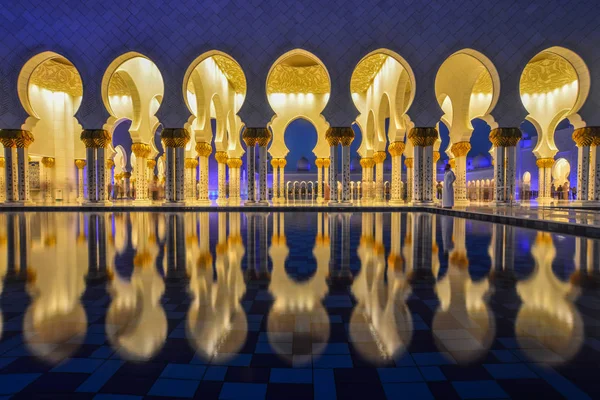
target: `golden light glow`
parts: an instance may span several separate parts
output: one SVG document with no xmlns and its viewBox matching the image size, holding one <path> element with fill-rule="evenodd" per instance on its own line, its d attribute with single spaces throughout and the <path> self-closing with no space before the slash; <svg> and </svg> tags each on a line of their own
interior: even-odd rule
<svg viewBox="0 0 600 400">
<path fill-rule="evenodd" d="M 380 53 L 368 57 L 361 61 L 356 67 L 351 78 L 351 93 L 361 93 L 366 91 L 373 81 L 373 80 L 385 62 L 388 57 L 386 54 Z"/>
<path fill-rule="evenodd" d="M 291 93 L 302 94 L 328 94 L 330 91 L 329 77 L 326 71 L 321 65 L 299 66 L 295 66 L 284 64 L 277 64 L 272 70 L 269 76 L 267 84 L 267 92 L 269 95 L 274 93 L 293 94 Z"/>
<path fill-rule="evenodd" d="M 473 88 L 473 93 L 489 94 L 493 94 L 493 85 L 491 76 L 488 70 L 486 68 L 479 76 Z"/>
<path fill-rule="evenodd" d="M 565 58 L 553 53 L 546 52 L 534 57 L 526 66 L 521 77 L 520 84 L 520 90 L 521 96 L 546 93 L 550 93 L 556 90 L 560 90 L 564 87 L 577 81 L 578 77 L 575 68 Z"/>
<path fill-rule="evenodd" d="M 220 55 L 216 55 L 211 57 L 228 80 L 232 86 L 234 90 L 238 93 L 246 93 L 246 80 L 243 72 L 239 64 L 230 58 Z"/>
<path fill-rule="evenodd" d="M 46 61 L 39 65 L 33 72 L 30 78 L 30 84 L 55 92 L 61 92 L 66 93 L 74 97 L 78 97 L 82 96 L 83 92 L 82 82 L 79 74 L 76 68 L 71 63 L 66 60 L 55 58 Z"/>
<path fill-rule="evenodd" d="M 110 79 L 108 92 L 110 97 L 116 97 L 116 98 L 124 96 L 130 96 L 130 92 L 126 82 L 123 79 L 118 73 L 114 73 Z"/>
</svg>

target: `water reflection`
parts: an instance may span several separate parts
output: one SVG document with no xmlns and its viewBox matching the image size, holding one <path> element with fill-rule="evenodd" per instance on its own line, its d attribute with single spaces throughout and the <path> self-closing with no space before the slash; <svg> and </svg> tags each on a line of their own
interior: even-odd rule
<svg viewBox="0 0 600 400">
<path fill-rule="evenodd" d="M 600 245 L 596 240 L 562 236 L 421 213 L 296 213 L 7 213 L 0 215 L 0 289 L 4 304 L 21 301 L 25 292 L 29 300 L 23 314 L 11 319 L 12 330 L 16 320 L 21 326 L 22 338 L 28 353 L 52 365 L 80 352 L 91 323 L 103 323 L 107 342 L 122 359 L 141 362 L 157 356 L 173 336 L 186 339 L 190 350 L 204 362 L 224 363 L 242 352 L 269 351 L 291 366 L 309 365 L 320 358 L 330 343 L 348 342 L 352 352 L 370 365 L 392 365 L 406 353 L 435 348 L 460 365 L 475 364 L 486 358 L 500 330 L 514 338 L 521 355 L 530 361 L 553 366 L 567 363 L 577 357 L 584 341 L 584 318 L 576 302 L 583 290 L 596 297 L 599 268 Z M 170 291 L 185 300 L 167 307 Z M 83 301 L 88 290 L 101 290 L 93 299 Z M 420 330 L 431 331 L 431 336 L 416 336 Z M 0 334 L 6 328 L 0 311 Z"/>
</svg>

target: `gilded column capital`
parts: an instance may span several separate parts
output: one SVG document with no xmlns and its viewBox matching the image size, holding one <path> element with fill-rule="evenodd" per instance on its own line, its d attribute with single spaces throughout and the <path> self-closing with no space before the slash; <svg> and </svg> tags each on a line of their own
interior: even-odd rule
<svg viewBox="0 0 600 400">
<path fill-rule="evenodd" d="M 375 152 L 373 156 L 373 161 L 374 159 L 375 164 L 380 164 L 384 162 L 387 156 L 386 152 L 384 151 L 377 151 L 379 152 Z"/>
<path fill-rule="evenodd" d="M 515 147 L 522 137 L 521 129 L 517 128 L 496 128 L 491 131 L 489 137 L 491 142 L 494 147 Z"/>
<path fill-rule="evenodd" d="M 398 141 L 391 143 L 388 147 L 388 151 L 392 157 L 401 156 L 403 153 L 405 149 L 405 143 L 403 142 Z"/>
<path fill-rule="evenodd" d="M 131 172 L 125 172 L 122 174 L 125 179 L 131 178 Z"/>
<path fill-rule="evenodd" d="M 114 160 L 110 159 L 107 159 L 106 162 L 106 168 L 111 169 L 115 166 Z"/>
<path fill-rule="evenodd" d="M 55 159 L 52 157 L 43 157 L 41 160 L 42 163 L 44 167 L 49 168 L 50 168 L 54 167 L 55 163 Z"/>
<path fill-rule="evenodd" d="M 374 162 L 372 158 L 371 158 L 364 157 L 360 159 L 360 164 L 362 168 L 367 168 L 372 167 L 372 165 Z"/>
<path fill-rule="evenodd" d="M 195 148 L 195 150 L 200 157 L 208 157 L 212 152 L 212 147 L 210 143 L 202 142 L 197 142 Z"/>
<path fill-rule="evenodd" d="M 315 164 L 317 168 L 319 168 L 323 167 L 323 159 L 318 158 L 315 160 Z"/>
<path fill-rule="evenodd" d="M 240 168 L 242 165 L 242 160 L 238 158 L 230 158 L 227 160 L 227 164 L 229 168 Z"/>
<path fill-rule="evenodd" d="M 223 151 L 217 151 L 215 154 L 215 158 L 218 163 L 221 164 L 226 164 L 227 162 L 228 156 L 227 158 L 227 153 Z"/>
<path fill-rule="evenodd" d="M 541 158 L 536 160 L 536 164 L 538 168 L 551 168 L 554 164 L 554 158 Z"/>
<path fill-rule="evenodd" d="M 282 158 L 280 158 L 278 163 L 280 168 L 284 168 L 287 164 L 287 163 L 286 159 Z"/>
<path fill-rule="evenodd" d="M 406 158 L 405 161 L 405 166 L 408 168 L 413 168 L 413 159 L 411 156 L 410 158 Z"/>
<path fill-rule="evenodd" d="M 197 165 L 197 161 L 193 158 L 186 158 L 184 162 L 184 167 L 187 169 L 192 169 L 196 167 Z"/>
<path fill-rule="evenodd" d="M 190 134 L 186 129 L 182 128 L 165 128 L 161 133 L 161 139 L 165 147 L 174 148 L 182 148 L 186 146 L 190 139 Z"/>
<path fill-rule="evenodd" d="M 572 138 L 578 147 L 595 146 L 600 146 L 600 127 L 584 127 L 577 129 L 573 132 Z"/>
<path fill-rule="evenodd" d="M 355 135 L 351 127 L 330 127 L 327 131 L 325 137 L 330 146 L 336 146 L 340 144 L 345 147 L 350 145 L 354 139 Z"/>
<path fill-rule="evenodd" d="M 323 161 L 323 167 L 327 168 L 330 167 L 331 162 L 330 159 L 326 158 L 322 159 Z"/>
<path fill-rule="evenodd" d="M 111 139 L 109 132 L 105 130 L 101 129 L 84 129 L 81 133 L 80 138 L 84 144 L 86 148 L 104 148 L 110 143 Z"/>
<path fill-rule="evenodd" d="M 277 168 L 279 165 L 279 159 L 277 159 L 273 158 L 272 160 L 271 158 L 271 165 L 273 168 Z"/>
<path fill-rule="evenodd" d="M 438 138 L 438 133 L 435 127 L 416 127 L 411 129 L 408 135 L 408 138 L 414 146 L 421 147 L 425 147 L 432 146 Z"/>
<path fill-rule="evenodd" d="M 85 167 L 87 163 L 86 160 L 78 159 L 76 161 L 75 159 L 75 164 L 78 169 L 81 170 Z"/>
<path fill-rule="evenodd" d="M 451 148 L 451 152 L 456 157 L 454 158 L 467 156 L 468 152 L 471 150 L 471 146 L 470 142 L 464 141 L 462 142 L 454 143 Z"/>
<path fill-rule="evenodd" d="M 137 143 L 133 143 L 131 147 L 132 152 L 138 157 L 143 158 L 147 158 L 150 154 L 152 149 L 151 148 L 149 144 L 139 142 Z"/>
<path fill-rule="evenodd" d="M 152 170 L 154 169 L 156 165 L 156 161 L 152 159 L 148 159 L 146 162 L 146 164 L 147 168 Z"/>
<path fill-rule="evenodd" d="M 456 159 L 454 158 L 450 159 L 449 159 L 448 163 L 452 169 L 455 169 L 456 165 Z"/>
<path fill-rule="evenodd" d="M 0 129 L 0 143 L 2 143 L 5 148 L 27 148 L 30 144 L 34 142 L 34 138 L 30 131 L 19 129 Z"/>
</svg>

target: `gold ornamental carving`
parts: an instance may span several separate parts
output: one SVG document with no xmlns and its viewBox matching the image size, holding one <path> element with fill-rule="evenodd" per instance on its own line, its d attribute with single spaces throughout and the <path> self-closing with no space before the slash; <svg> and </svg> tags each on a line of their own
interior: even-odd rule
<svg viewBox="0 0 600 400">
<path fill-rule="evenodd" d="M 4 168 L 5 166 L 5 159 L 4 157 L 0 157 L 0 168 Z"/>
<path fill-rule="evenodd" d="M 271 161 L 271 165 L 273 168 L 277 168 L 279 165 L 279 159 L 277 159 L 273 158 Z"/>
<path fill-rule="evenodd" d="M 266 128 L 246 128 L 242 134 L 242 138 L 248 147 L 253 147 L 257 144 L 262 147 L 266 146 L 270 140 L 272 136 L 270 130 Z"/>
<path fill-rule="evenodd" d="M 453 251 L 450 255 L 449 260 L 449 264 L 462 268 L 468 268 L 469 264 L 468 258 L 465 253 L 464 251 Z"/>
<path fill-rule="evenodd" d="M 486 67 L 480 74 L 474 85 L 472 93 L 493 94 L 493 82 L 491 76 L 489 72 Z"/>
<path fill-rule="evenodd" d="M 130 96 L 130 90 L 125 80 L 121 76 L 118 71 L 112 75 L 109 82 L 108 93 L 109 97 L 113 97 Z"/>
<path fill-rule="evenodd" d="M 545 52 L 533 58 L 527 65 L 522 74 L 520 81 L 520 95 L 527 94 L 531 95 L 537 93 L 537 94 L 548 93 L 561 88 L 566 85 L 578 80 L 578 77 L 575 69 L 571 63 L 561 56 L 549 52 Z"/>
<path fill-rule="evenodd" d="M 210 143 L 202 142 L 197 142 L 195 148 L 196 151 L 199 157 L 208 157 L 212 152 L 212 147 Z"/>
<path fill-rule="evenodd" d="M 194 158 L 186 158 L 184 162 L 184 167 L 187 169 L 192 169 L 196 167 L 197 167 L 198 163 Z"/>
<path fill-rule="evenodd" d="M 438 133 L 436 129 L 432 127 L 416 127 L 411 129 L 408 135 L 409 140 L 411 140 L 413 146 L 421 147 L 425 147 L 432 146 L 438 138 Z"/>
<path fill-rule="evenodd" d="M 87 165 L 86 160 L 78 159 L 76 161 L 75 159 L 75 164 L 78 169 L 81 170 Z"/>
<path fill-rule="evenodd" d="M 331 163 L 330 159 L 328 158 L 324 158 L 323 161 L 323 167 L 325 168 L 329 168 Z"/>
<path fill-rule="evenodd" d="M 211 57 L 222 72 L 232 86 L 235 92 L 240 93 L 246 93 L 246 81 L 245 76 L 239 64 L 232 59 L 228 57 L 220 55 L 215 55 Z"/>
<path fill-rule="evenodd" d="M 284 168 L 287 164 L 287 163 L 286 159 L 279 159 L 279 166 L 280 168 Z"/>
<path fill-rule="evenodd" d="M 471 149 L 471 145 L 470 142 L 463 141 L 463 142 L 454 143 L 451 148 L 452 153 L 456 158 L 461 157 L 465 157 Z"/>
<path fill-rule="evenodd" d="M 131 178 L 131 172 L 124 172 L 123 175 L 124 178 L 127 179 Z"/>
<path fill-rule="evenodd" d="M 29 83 L 53 92 L 60 92 L 68 94 L 74 97 L 82 97 L 83 91 L 82 80 L 76 68 L 71 63 L 62 61 L 61 59 L 52 59 L 44 62 L 34 69 L 30 77 Z"/>
<path fill-rule="evenodd" d="M 554 158 L 541 158 L 536 160 L 536 164 L 538 168 L 551 168 L 554 164 L 555 161 Z"/>
<path fill-rule="evenodd" d="M 110 159 L 107 159 L 106 162 L 106 168 L 110 170 L 111 169 L 115 166 L 114 160 Z"/>
<path fill-rule="evenodd" d="M 156 165 L 156 161 L 152 159 L 148 159 L 146 162 L 146 165 L 148 169 L 153 170 L 155 170 L 154 169 Z"/>
<path fill-rule="evenodd" d="M 377 151 L 379 152 L 375 152 L 373 156 L 373 161 L 374 159 L 375 164 L 380 164 L 384 162 L 387 156 L 386 152 L 384 151 Z"/>
<path fill-rule="evenodd" d="M 593 146 L 600 146 L 600 127 L 585 127 L 577 129 L 573 132 L 572 138 L 576 145 L 580 147 Z"/>
<path fill-rule="evenodd" d="M 436 163 L 438 162 L 441 156 L 439 151 L 434 151 L 433 154 L 433 162 Z"/>
<path fill-rule="evenodd" d="M 227 160 L 227 164 L 229 168 L 240 168 L 242 165 L 242 160 L 238 158 L 230 158 Z"/>
<path fill-rule="evenodd" d="M 151 151 L 151 148 L 149 144 L 147 144 L 139 142 L 140 143 L 133 143 L 131 147 L 132 152 L 134 153 L 136 157 L 142 158 L 146 158 L 150 155 Z"/>
<path fill-rule="evenodd" d="M 512 147 L 516 146 L 521 139 L 522 134 L 519 128 L 495 128 L 490 133 L 489 138 L 493 146 L 498 147 Z"/>
<path fill-rule="evenodd" d="M 315 164 L 317 168 L 322 168 L 323 166 L 323 159 L 318 158 L 315 160 Z"/>
<path fill-rule="evenodd" d="M 398 141 L 391 143 L 388 147 L 388 151 L 392 157 L 401 156 L 403 153 L 405 149 L 405 143 L 403 142 Z"/>
<path fill-rule="evenodd" d="M 55 163 L 55 159 L 52 157 L 43 157 L 41 160 L 41 162 L 45 168 L 50 168 L 54 167 Z"/>
<path fill-rule="evenodd" d="M 25 130 L 17 129 L 0 129 L 0 143 L 6 148 L 27 148 L 30 144 L 34 142 L 34 138 L 31 132 Z"/>
<path fill-rule="evenodd" d="M 86 148 L 104 148 L 110 143 L 111 139 L 109 132 L 105 130 L 99 129 L 84 129 L 81 134 L 80 137 Z"/>
<path fill-rule="evenodd" d="M 361 93 L 366 91 L 372 83 L 375 77 L 385 62 L 388 57 L 386 54 L 378 53 L 379 54 L 374 54 L 360 61 L 356 67 L 352 75 L 350 89 L 352 93 Z"/>
<path fill-rule="evenodd" d="M 355 135 L 353 129 L 350 127 L 330 127 L 327 131 L 325 137 L 330 146 L 336 146 L 340 144 L 345 147 L 350 145 L 354 139 Z"/>
<path fill-rule="evenodd" d="M 228 156 L 227 158 L 227 153 L 223 151 L 217 151 L 215 154 L 215 158 L 218 163 L 221 164 L 226 164 L 227 162 Z"/>
<path fill-rule="evenodd" d="M 186 146 L 190 139 L 190 135 L 186 128 L 165 128 L 161 133 L 161 139 L 165 147 L 174 148 L 182 148 Z"/>
<path fill-rule="evenodd" d="M 325 69 L 321 65 L 301 66 L 294 66 L 283 64 L 279 64 L 274 67 L 269 75 L 267 86 L 267 94 L 278 93 L 290 94 L 295 93 L 301 93 L 326 94 L 330 92 L 330 86 L 329 77 Z"/>
<path fill-rule="evenodd" d="M 448 164 L 450 165 L 451 169 L 455 169 L 456 167 L 456 159 L 454 158 L 448 160 Z"/>
<path fill-rule="evenodd" d="M 414 162 L 413 158 L 406 158 L 405 161 L 405 165 L 407 168 L 411 168 L 412 170 L 413 166 L 413 160 Z"/>
<path fill-rule="evenodd" d="M 361 167 L 364 168 L 371 168 L 375 165 L 375 161 L 373 158 L 369 157 L 363 157 L 365 158 L 361 158 L 360 163 Z"/>
</svg>

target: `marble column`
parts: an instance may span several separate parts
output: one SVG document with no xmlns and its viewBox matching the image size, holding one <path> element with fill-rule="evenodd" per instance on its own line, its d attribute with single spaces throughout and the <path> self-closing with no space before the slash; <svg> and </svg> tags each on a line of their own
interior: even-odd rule
<svg viewBox="0 0 600 400">
<path fill-rule="evenodd" d="M 96 159 L 95 148 L 89 146 L 86 150 L 87 179 L 87 202 L 97 202 L 96 187 Z"/>
<path fill-rule="evenodd" d="M 323 182 L 323 196 L 325 193 L 325 184 L 330 184 L 329 176 L 330 172 L 330 166 L 331 162 L 329 158 L 325 158 L 324 160 L 323 158 L 323 175 L 324 173 Z"/>
<path fill-rule="evenodd" d="M 402 202 L 401 195 L 402 184 L 401 173 L 401 163 L 402 153 L 404 152 L 405 144 L 399 141 L 391 144 L 388 148 L 388 150 L 392 158 L 392 171 L 391 194 L 390 203 L 394 204 L 398 204 Z"/>
<path fill-rule="evenodd" d="M 5 159 L 4 157 L 0 157 L 0 202 L 5 202 L 6 200 L 6 188 L 5 181 L 6 175 L 5 177 L 6 172 L 5 170 L 6 166 Z"/>
<path fill-rule="evenodd" d="M 99 147 L 97 150 L 97 174 L 98 196 L 98 203 L 109 204 L 111 203 L 108 200 L 108 196 L 106 176 L 106 159 L 105 157 L 106 151 L 105 147 Z"/>
<path fill-rule="evenodd" d="M 467 196 L 467 182 L 466 173 L 467 155 L 471 148 L 470 142 L 466 141 L 455 143 L 451 146 L 451 151 L 455 158 L 456 166 L 455 170 L 456 180 L 454 187 L 454 196 L 455 204 L 460 205 L 464 205 L 468 203 Z"/>
<path fill-rule="evenodd" d="M 111 185 L 112 187 L 112 191 L 114 194 L 114 185 L 112 185 L 113 181 L 112 179 L 113 173 L 113 169 L 115 165 L 114 161 L 111 159 L 107 159 L 105 165 L 105 179 L 106 185 Z M 111 192 L 107 190 L 107 200 L 111 200 L 111 196 L 114 196 Z"/>
<path fill-rule="evenodd" d="M 156 189 L 156 178 L 158 178 L 154 175 L 154 171 L 156 166 L 156 161 L 153 159 L 147 159 L 146 164 L 147 171 L 148 195 L 148 199 L 150 202 L 153 200 L 152 195 L 150 189 L 150 182 L 153 182 L 153 186 L 155 191 Z M 110 183 L 110 180 L 108 179 L 108 183 Z M 108 163 L 106 167 L 109 167 Z M 110 173 L 108 175 L 110 178 Z"/>
<path fill-rule="evenodd" d="M 5 172 L 5 203 L 11 203 L 16 202 L 18 198 L 16 192 L 15 181 L 15 177 L 16 173 L 15 168 L 14 156 L 16 152 L 15 151 L 14 145 L 11 147 L 7 146 L 6 142 L 3 142 L 4 146 Z"/>
<path fill-rule="evenodd" d="M 337 184 L 337 180 L 336 165 L 337 163 L 336 156 L 338 144 L 330 146 L 330 162 L 329 175 L 330 195 L 330 199 L 329 203 L 334 204 L 338 203 Z"/>
<path fill-rule="evenodd" d="M 576 129 L 573 133 L 572 138 L 577 146 L 578 150 L 577 186 L 577 199 L 578 203 L 585 202 L 592 199 L 590 195 L 591 193 L 590 186 L 590 176 L 595 175 L 590 169 L 591 147 L 594 141 L 593 128 L 585 128 Z"/>
<path fill-rule="evenodd" d="M 175 200 L 174 193 L 174 179 L 175 173 L 174 168 L 175 152 L 175 148 L 171 147 L 166 147 L 165 150 L 166 157 L 165 162 L 165 202 L 172 202 Z"/>
<path fill-rule="evenodd" d="M 253 145 L 247 147 L 246 155 L 247 159 L 247 182 L 248 186 L 247 190 L 248 194 L 247 204 L 256 204 L 256 196 L 255 191 L 256 187 L 255 178 L 255 146 Z"/>
<path fill-rule="evenodd" d="M 132 173 L 128 171 L 127 171 L 123 173 L 124 182 L 124 186 L 125 198 L 127 199 L 131 199 L 132 197 L 131 177 Z"/>
<path fill-rule="evenodd" d="M 505 147 L 499 146 L 494 146 L 493 150 L 494 156 L 494 178 L 495 182 L 494 193 L 494 202 L 499 204 L 506 202 L 505 177 Z"/>
<path fill-rule="evenodd" d="M 199 170 L 200 174 L 199 179 L 198 199 L 199 203 L 205 205 L 210 204 L 208 189 L 209 189 L 208 183 L 209 175 L 209 162 L 208 158 L 212 152 L 212 147 L 209 143 L 201 142 L 197 142 L 195 148 L 199 158 Z"/>
<path fill-rule="evenodd" d="M 227 185 L 226 178 L 226 165 L 228 157 L 226 151 L 217 151 L 215 154 L 215 158 L 218 164 L 218 193 L 217 204 L 222 205 L 227 203 L 227 199 L 226 186 Z"/>
<path fill-rule="evenodd" d="M 131 148 L 136 157 L 136 164 L 134 168 L 136 184 L 136 193 L 135 204 L 149 204 L 148 191 L 147 157 L 151 154 L 152 150 L 149 144 L 138 142 L 140 143 L 133 143 Z"/>
<path fill-rule="evenodd" d="M 411 157 L 405 159 L 405 165 L 407 169 L 407 197 L 406 201 L 411 203 L 413 196 L 412 197 L 413 192 L 413 180 L 414 178 L 413 173 L 414 159 Z"/>
<path fill-rule="evenodd" d="M 322 204 L 324 200 L 323 197 L 323 160 L 319 158 L 317 158 L 315 162 L 315 163 L 317 170 L 317 202 L 318 204 Z"/>
<path fill-rule="evenodd" d="M 437 163 L 439 160 L 441 156 L 439 151 L 433 151 L 433 153 L 432 176 L 433 180 L 432 185 L 432 197 L 434 201 L 434 202 L 441 201 L 437 199 Z"/>
<path fill-rule="evenodd" d="M 432 193 L 433 179 L 431 166 L 433 162 L 433 145 L 438 137 L 437 129 L 430 127 L 414 128 L 410 130 L 409 137 L 414 147 L 413 166 L 413 195 L 412 202 L 415 204 L 430 204 L 432 201 Z"/>
<path fill-rule="evenodd" d="M 375 162 L 375 202 L 384 202 L 384 184 L 383 180 L 384 166 L 384 162 L 387 156 L 385 151 L 379 151 L 374 154 L 373 158 Z"/>
<path fill-rule="evenodd" d="M 44 202 L 48 203 L 52 203 L 54 201 L 53 186 L 53 176 L 55 161 L 55 159 L 51 157 L 44 157 L 40 160 L 44 168 L 43 172 L 45 189 L 44 192 Z"/>
<path fill-rule="evenodd" d="M 280 201 L 279 195 L 278 184 L 278 173 L 279 159 L 273 159 L 271 160 L 271 164 L 273 172 L 272 176 L 272 186 L 273 194 L 272 199 L 273 203 L 276 203 Z"/>
<path fill-rule="evenodd" d="M 590 190 L 590 194 L 589 198 L 591 201 L 600 202 L 600 139 L 598 139 L 598 144 L 594 143 L 591 147 L 590 155 L 591 153 L 590 161 L 591 165 L 590 172 L 590 179 L 591 185 Z"/>
<path fill-rule="evenodd" d="M 287 189 L 285 186 L 285 167 L 287 163 L 286 159 L 280 159 L 279 164 L 279 186 L 281 201 L 285 203 L 287 193 Z"/>
<path fill-rule="evenodd" d="M 506 156 L 505 169 L 505 178 L 506 196 L 506 200 L 512 203 L 515 199 L 516 187 L 516 170 L 517 146 L 510 146 L 505 149 Z"/>
<path fill-rule="evenodd" d="M 87 163 L 86 160 L 83 160 L 79 159 L 74 161 L 77 168 L 78 176 L 78 196 L 77 200 L 80 202 L 84 202 L 84 177 L 83 175 L 84 169 Z"/>
<path fill-rule="evenodd" d="M 554 158 L 537 158 L 536 164 L 539 170 L 538 183 L 538 200 L 543 202 L 551 200 L 551 191 L 552 179 L 551 174 L 554 163 Z"/>
<path fill-rule="evenodd" d="M 343 144 L 342 145 L 342 201 L 341 203 L 345 205 L 351 205 L 352 201 L 350 183 L 350 145 L 352 141 L 350 141 Z"/>
<path fill-rule="evenodd" d="M 175 150 L 175 201 L 179 203 L 185 202 L 185 149 L 182 145 L 182 147 L 176 147 Z"/>
<path fill-rule="evenodd" d="M 264 205 L 268 205 L 267 180 L 267 146 L 259 144 L 259 195 L 260 197 L 259 204 Z"/>
<path fill-rule="evenodd" d="M 242 165 L 242 160 L 238 158 L 229 158 L 227 162 L 229 169 L 229 205 L 239 205 L 241 200 L 240 181 L 240 169 Z"/>
<path fill-rule="evenodd" d="M 29 163 L 28 148 L 31 143 L 33 143 L 33 137 L 29 132 L 28 135 L 23 134 L 22 138 L 16 141 L 17 148 L 18 176 L 18 186 L 19 202 L 25 204 L 31 203 L 29 173 Z"/>
<path fill-rule="evenodd" d="M 513 201 L 515 196 L 516 174 L 516 147 L 522 136 L 519 128 L 496 128 L 491 131 L 489 137 L 492 144 L 492 153 L 494 161 L 494 180 L 495 184 L 494 193 L 494 203 L 499 204 L 505 203 Z"/>
</svg>

